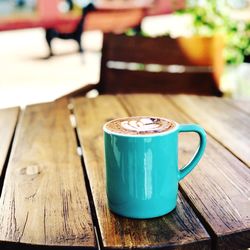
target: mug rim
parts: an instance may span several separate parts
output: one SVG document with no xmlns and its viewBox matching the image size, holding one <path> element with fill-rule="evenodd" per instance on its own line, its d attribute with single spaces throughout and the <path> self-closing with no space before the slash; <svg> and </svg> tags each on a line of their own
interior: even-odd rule
<svg viewBox="0 0 250 250">
<path fill-rule="evenodd" d="M 172 133 L 173 132 L 177 130 L 179 125 L 180 124 L 175 121 L 164 117 L 156 116 L 147 116 L 144 115 L 140 116 L 132 116 L 122 117 L 110 120 L 111 121 L 106 122 L 103 126 L 103 131 L 108 134 L 113 135 L 124 137 L 141 137 L 139 138 L 148 137 L 152 137 L 161 136 Z M 134 117 L 157 118 L 162 119 L 174 124 L 174 127 L 169 130 L 162 132 L 158 133 L 146 134 L 125 134 L 117 132 L 112 131 L 107 129 L 106 126 L 111 122 L 123 119 L 129 118 L 133 118 Z"/>
</svg>

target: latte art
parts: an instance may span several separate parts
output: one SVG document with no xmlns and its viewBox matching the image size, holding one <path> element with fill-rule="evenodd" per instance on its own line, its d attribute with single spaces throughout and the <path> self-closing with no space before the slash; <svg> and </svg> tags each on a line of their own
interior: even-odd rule
<svg viewBox="0 0 250 250">
<path fill-rule="evenodd" d="M 155 118 L 142 118 L 138 120 L 134 120 L 126 121 L 121 122 L 121 125 L 124 129 L 129 130 L 141 132 L 144 131 L 154 131 L 160 128 L 161 126 L 160 122 L 159 124 L 159 119 Z"/>
<path fill-rule="evenodd" d="M 164 118 L 154 117 L 146 117 L 140 116 L 138 117 L 130 117 L 117 119 L 109 122 L 104 126 L 104 129 L 110 131 L 108 132 L 113 132 L 121 134 L 135 135 L 139 135 L 154 134 L 163 133 L 172 129 L 176 126 L 174 122 Z"/>
</svg>

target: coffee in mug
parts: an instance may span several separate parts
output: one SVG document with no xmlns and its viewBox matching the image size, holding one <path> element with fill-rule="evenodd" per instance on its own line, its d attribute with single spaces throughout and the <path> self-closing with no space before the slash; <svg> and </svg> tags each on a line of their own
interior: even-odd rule
<svg viewBox="0 0 250 250">
<path fill-rule="evenodd" d="M 154 134 L 163 133 L 172 129 L 175 127 L 175 123 L 170 121 L 170 120 L 163 118 L 155 117 L 151 117 L 139 116 L 137 117 L 130 117 L 113 120 L 109 122 L 105 125 L 106 130 L 107 130 L 111 131 L 115 133 L 133 135 L 139 135 Z"/>
<path fill-rule="evenodd" d="M 108 122 L 103 126 L 104 134 L 105 160 L 106 166 L 106 186 L 109 209 L 117 214 L 127 217 L 134 218 L 151 218 L 161 216 L 170 212 L 176 207 L 178 188 L 178 182 L 186 176 L 197 164 L 201 158 L 204 152 L 206 144 L 206 134 L 203 128 L 195 124 L 179 124 L 174 121 L 165 118 L 146 116 L 136 116 L 116 119 Z M 183 132 L 197 132 L 200 138 L 200 144 L 194 156 L 190 162 L 180 170 L 178 168 L 178 135 Z"/>
</svg>

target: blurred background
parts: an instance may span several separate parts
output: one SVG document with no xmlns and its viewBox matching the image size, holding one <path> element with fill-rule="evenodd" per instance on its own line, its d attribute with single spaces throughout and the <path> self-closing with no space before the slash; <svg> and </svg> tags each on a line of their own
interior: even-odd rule
<svg viewBox="0 0 250 250">
<path fill-rule="evenodd" d="M 0 0 L 0 107 L 23 106 L 34 103 L 51 101 L 90 83 L 96 84 L 99 80 L 101 61 L 102 38 L 104 32 L 124 33 L 129 36 L 138 35 L 147 37 L 168 36 L 174 38 L 187 38 L 184 46 L 189 54 L 202 66 L 211 64 L 214 70 L 214 77 L 224 96 L 240 99 L 250 99 L 250 0 L 244 0 L 194 0 L 190 1 L 179 0 L 73 0 Z M 82 50 L 79 46 L 78 37 L 80 34 Z"/>
</svg>

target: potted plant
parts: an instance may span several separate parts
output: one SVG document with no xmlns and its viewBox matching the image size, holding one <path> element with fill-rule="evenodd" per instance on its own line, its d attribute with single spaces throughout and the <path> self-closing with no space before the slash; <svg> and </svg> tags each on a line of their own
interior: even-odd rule
<svg viewBox="0 0 250 250">
<path fill-rule="evenodd" d="M 224 54 L 226 66 L 224 75 L 222 80 L 222 84 L 224 91 L 228 93 L 228 95 L 241 98 L 250 98 L 250 83 L 249 79 L 250 69 L 250 22 L 239 20 L 236 21 L 230 22 L 230 24 L 226 38 L 227 38 L 226 45 L 224 50 Z"/>
<path fill-rule="evenodd" d="M 190 16 L 191 20 L 190 35 L 187 37 L 183 36 L 179 38 L 180 45 L 188 56 L 191 58 L 196 65 L 205 66 L 209 66 L 213 65 L 214 71 L 214 77 L 218 85 L 219 85 L 224 63 L 223 55 L 224 41 L 224 26 L 225 18 L 223 14 L 218 7 L 218 1 L 214 0 L 201 1 L 199 0 L 186 0 L 186 8 L 181 10 L 177 10 L 176 14 L 181 15 L 186 15 Z"/>
<path fill-rule="evenodd" d="M 224 65 L 238 65 L 243 62 L 250 62 L 250 23 L 245 20 L 238 20 L 232 17 L 232 10 L 236 8 L 244 8 L 244 0 L 240 1 L 226 0 L 216 1 L 218 0 L 187 0 L 185 9 L 177 11 L 178 14 L 186 14 L 192 17 L 192 36 L 186 38 L 181 36 L 180 41 L 182 46 L 190 56 L 197 60 L 201 65 L 213 65 L 215 78 L 219 84 L 224 69 Z M 234 3 L 238 6 L 233 6 Z M 235 16 L 242 16 L 241 14 Z"/>
<path fill-rule="evenodd" d="M 234 22 L 230 22 L 230 25 L 228 29 L 227 38 L 227 45 L 225 49 L 225 58 L 227 63 L 230 64 L 239 64 L 244 62 L 249 63 L 250 63 L 250 21 L 249 23 L 240 21 L 232 21 Z"/>
</svg>

